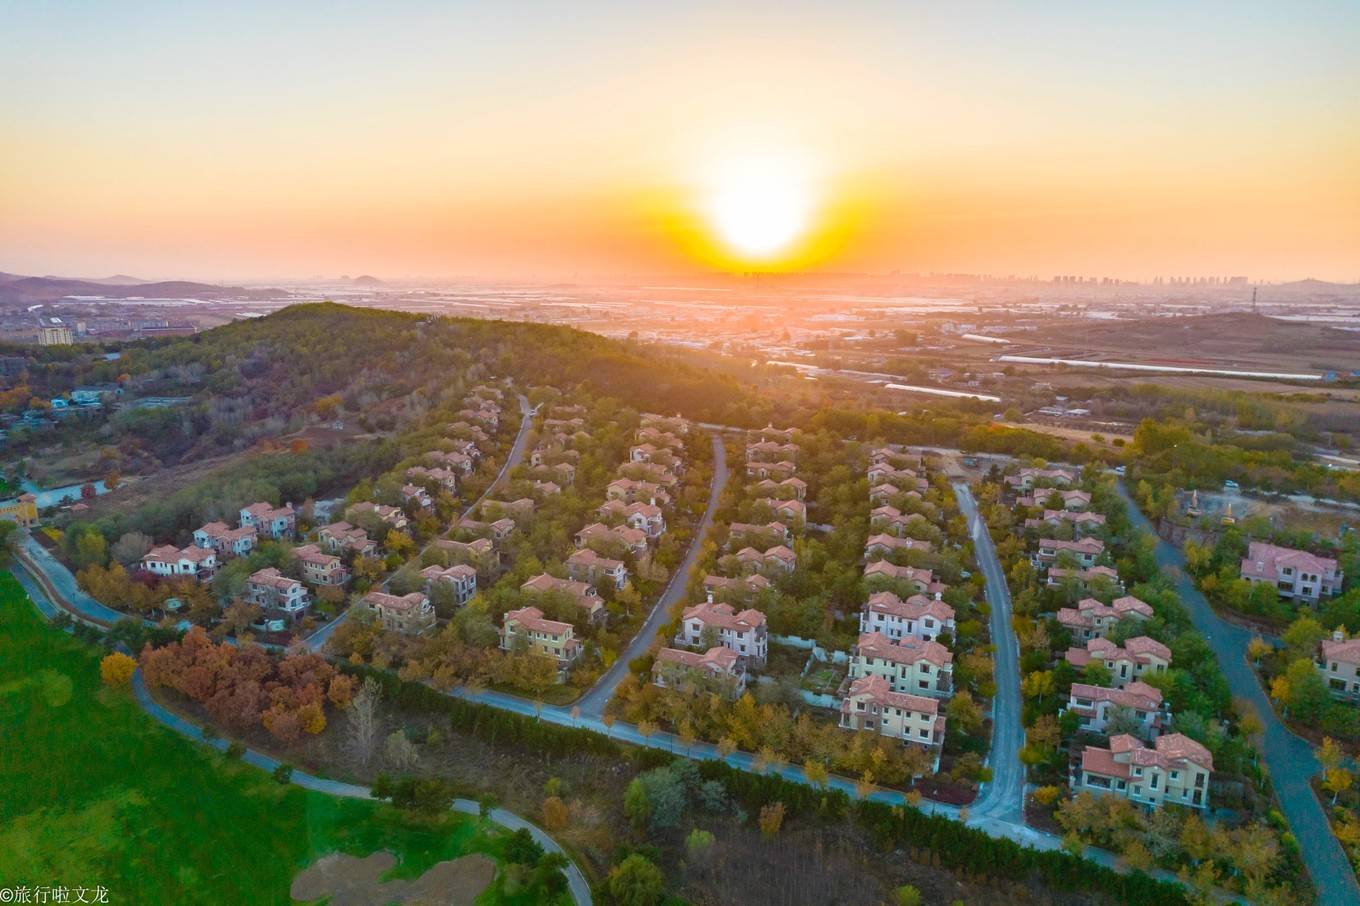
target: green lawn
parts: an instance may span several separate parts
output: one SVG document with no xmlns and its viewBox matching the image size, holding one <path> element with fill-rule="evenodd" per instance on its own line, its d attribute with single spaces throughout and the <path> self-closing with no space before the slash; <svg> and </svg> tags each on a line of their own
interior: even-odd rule
<svg viewBox="0 0 1360 906">
<path fill-rule="evenodd" d="M 415 877 L 436 862 L 477 851 L 498 859 L 507 835 L 495 825 L 452 813 L 426 822 L 390 807 L 366 801 L 338 799 L 279 784 L 262 771 L 234 761 L 172 733 L 143 713 L 127 691 L 102 688 L 97 667 L 102 653 L 44 624 L 11 574 L 0 571 L 0 847 L 0 886 L 30 885 L 105 886 L 113 903 L 288 903 L 292 876 L 320 856 L 336 850 L 360 856 L 387 849 L 399 858 L 393 876 Z M 498 871 L 496 883 L 478 901 L 489 904 L 541 903 L 537 890 L 504 893 L 505 873 Z"/>
</svg>

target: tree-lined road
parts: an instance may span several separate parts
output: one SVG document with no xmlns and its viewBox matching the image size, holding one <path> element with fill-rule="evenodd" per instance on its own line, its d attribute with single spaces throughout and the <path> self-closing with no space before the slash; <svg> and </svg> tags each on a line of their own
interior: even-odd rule
<svg viewBox="0 0 1360 906">
<path fill-rule="evenodd" d="M 608 670 L 577 703 L 583 715 L 599 717 L 621 681 L 628 673 L 630 661 L 648 652 L 663 626 L 668 622 L 669 610 L 682 599 L 686 591 L 689 575 L 697 559 L 709 530 L 722 492 L 728 479 L 725 449 L 721 436 L 714 434 L 712 438 L 714 461 L 714 469 L 706 508 L 696 527 L 685 557 L 678 566 L 637 634 Z"/>
<path fill-rule="evenodd" d="M 1321 769 L 1311 745 L 1288 730 L 1279 720 L 1246 657 L 1247 646 L 1255 632 L 1220 618 L 1189 576 L 1183 551 L 1160 538 L 1121 481 L 1117 487 L 1135 527 L 1148 531 L 1157 541 L 1155 557 L 1158 566 L 1171 579 L 1195 626 L 1214 651 L 1234 697 L 1246 699 L 1262 719 L 1263 730 L 1259 748 L 1274 783 L 1281 810 L 1300 846 L 1302 858 L 1318 892 L 1318 902 L 1326 904 L 1360 904 L 1360 886 L 1340 845 L 1331 832 L 1325 813 L 1309 782 Z"/>
<path fill-rule="evenodd" d="M 465 518 L 476 509 L 504 479 L 512 469 L 522 461 L 528 437 L 537 409 L 530 406 L 526 397 L 520 393 L 518 400 L 522 418 L 519 429 L 505 462 L 494 479 L 479 497 L 460 514 L 460 519 Z M 349 607 L 305 639 L 302 644 L 310 651 L 320 651 L 335 631 L 347 618 L 353 608 Z M 381 588 L 386 591 L 388 579 L 384 579 Z"/>
<path fill-rule="evenodd" d="M 1018 643 L 1011 624 L 1011 600 L 1005 575 L 985 523 L 981 518 L 967 484 L 956 482 L 953 487 L 961 512 L 969 524 L 977 562 L 985 581 L 985 593 L 990 606 L 990 628 L 994 650 L 994 679 L 997 691 L 992 704 L 992 744 L 988 760 L 993 779 L 984 785 L 970 811 L 980 818 L 988 818 L 1015 825 L 1024 825 L 1025 769 L 1018 756 L 1024 744 L 1024 733 L 1020 684 Z"/>
</svg>

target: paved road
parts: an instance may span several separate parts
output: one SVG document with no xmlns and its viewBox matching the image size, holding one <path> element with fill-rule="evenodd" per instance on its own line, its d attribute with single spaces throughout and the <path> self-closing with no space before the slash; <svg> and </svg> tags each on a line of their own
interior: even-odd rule
<svg viewBox="0 0 1360 906">
<path fill-rule="evenodd" d="M 1360 887 L 1340 845 L 1331 833 L 1326 816 L 1310 785 L 1310 778 L 1321 770 L 1311 746 L 1288 730 L 1279 720 L 1246 658 L 1246 648 L 1254 632 L 1220 619 L 1188 575 L 1182 550 L 1158 538 L 1155 556 L 1158 565 L 1173 581 L 1176 589 L 1188 609 L 1195 627 L 1204 635 L 1220 663 L 1233 695 L 1248 700 L 1260 716 L 1264 727 L 1260 749 L 1274 783 L 1282 811 L 1300 845 L 1303 859 L 1317 889 L 1319 904 L 1360 903 Z M 1118 488 L 1135 526 L 1158 536 L 1121 481 Z"/>
<path fill-rule="evenodd" d="M 526 829 L 546 851 L 561 853 L 568 861 L 566 872 L 571 893 L 578 906 L 591 906 L 592 898 L 589 885 L 577 865 L 553 839 L 538 827 L 511 812 L 495 808 L 488 816 L 495 822 L 511 830 Z M 133 692 L 140 706 L 157 721 L 180 734 L 223 751 L 228 747 L 228 741 L 221 738 L 206 740 L 200 727 L 160 705 L 150 694 L 139 669 L 133 677 Z M 369 787 L 321 778 L 295 769 L 291 776 L 291 782 L 305 789 L 333 796 L 368 800 L 373 798 Z M 265 754 L 248 748 L 241 760 L 266 771 L 273 772 L 281 762 Z M 452 810 L 473 815 L 480 814 L 480 805 L 472 800 L 456 799 Z"/>
<path fill-rule="evenodd" d="M 538 827 L 512 812 L 497 808 L 489 813 L 491 820 L 513 831 L 525 828 L 546 851 L 561 853 L 568 861 L 566 872 L 570 891 L 577 906 L 592 906 L 593 901 L 589 885 L 579 867 L 555 840 Z M 64 610 L 80 617 L 80 609 L 74 599 L 58 596 L 55 601 L 50 592 L 51 582 L 70 578 L 70 573 L 61 567 L 51 574 L 29 568 L 13 571 L 16 578 L 29 594 L 30 601 L 44 619 L 51 620 Z M 220 738 L 205 741 L 201 728 L 160 705 L 151 697 L 139 669 L 133 677 L 133 692 L 140 706 L 157 721 L 186 737 L 225 751 L 229 742 Z M 349 798 L 372 799 L 371 788 L 318 777 L 296 770 L 292 774 L 292 783 L 316 792 Z M 247 749 L 242 760 L 266 771 L 273 771 L 280 763 L 266 754 Z M 479 803 L 459 798 L 453 805 L 453 810 L 474 815 L 481 813 Z M 104 606 L 81 594 L 100 609 Z"/>
<path fill-rule="evenodd" d="M 467 701 L 568 727 L 586 729 L 633 745 L 661 750 L 697 759 L 721 761 L 736 769 L 758 773 L 755 755 L 743 752 L 734 752 L 725 756 L 713 744 L 698 742 L 687 745 L 673 734 L 662 732 L 642 734 L 635 725 L 620 723 L 608 727 L 598 715 L 573 714 L 567 707 L 545 706 L 503 692 L 458 688 L 445 693 Z M 1061 849 L 1061 838 L 995 815 L 979 813 L 970 807 L 965 823 L 994 837 L 1007 838 L 1023 845 L 1042 850 Z M 46 599 L 46 592 L 34 583 L 25 583 L 38 609 L 45 614 L 56 611 L 56 604 L 70 612 L 73 603 L 58 598 L 55 603 Z M 764 769 L 789 781 L 814 786 L 798 765 L 772 765 Z M 953 806 L 926 800 L 917 806 L 924 812 L 957 820 L 963 819 L 962 810 Z M 1113 853 L 1089 846 L 1084 853 L 1085 858 L 1110 868 L 1126 871 Z M 876 789 L 869 793 L 867 799 L 891 805 L 907 805 L 905 794 L 896 790 Z M 859 794 L 854 780 L 832 775 L 827 786 L 854 797 Z M 334 792 L 333 781 L 311 778 L 320 786 L 310 787 L 322 792 Z M 1158 870 L 1155 876 L 1175 883 L 1176 877 Z M 263 765 L 263 756 L 258 754 L 248 761 Z M 57 571 L 64 573 L 64 567 L 56 563 Z M 1238 899 L 1224 894 L 1224 899 Z"/>
<path fill-rule="evenodd" d="M 75 618 L 100 628 L 108 628 L 127 616 L 104 605 L 81 590 L 73 574 L 68 570 L 30 535 L 25 533 L 21 539 L 16 552 L 20 564 L 27 568 L 32 576 L 47 593 L 72 605 L 67 608 Z"/>
<path fill-rule="evenodd" d="M 1019 751 L 1025 745 L 1020 684 L 1018 643 L 1011 624 L 1011 600 L 1005 576 L 985 523 L 980 516 L 967 484 L 958 482 L 952 485 L 962 513 L 968 521 L 979 567 L 985 580 L 985 593 L 991 608 L 990 620 L 992 640 L 995 646 L 994 669 L 997 692 L 993 699 L 992 745 L 988 760 L 994 778 L 982 787 L 971 811 L 980 818 L 994 819 L 1013 824 L 1024 825 L 1025 769 L 1019 758 Z"/>
<path fill-rule="evenodd" d="M 518 398 L 522 419 L 516 438 L 504 463 L 493 481 L 479 497 L 461 513 L 460 518 L 465 518 L 502 482 L 511 469 L 522 461 L 536 408 L 531 408 L 526 397 L 520 394 Z M 347 608 L 301 642 L 309 651 L 320 651 L 335 631 L 347 618 L 353 608 Z M 382 589 L 386 590 L 390 575 L 381 585 Z"/>
<path fill-rule="evenodd" d="M 630 661 L 646 653 L 668 620 L 670 609 L 685 596 L 689 576 L 709 531 L 718 502 L 729 476 L 723 440 L 716 434 L 712 436 L 714 468 L 707 505 L 704 513 L 696 527 L 685 558 L 677 568 L 637 634 L 611 667 L 577 703 L 583 714 L 598 718 L 621 681 L 627 675 Z"/>
</svg>

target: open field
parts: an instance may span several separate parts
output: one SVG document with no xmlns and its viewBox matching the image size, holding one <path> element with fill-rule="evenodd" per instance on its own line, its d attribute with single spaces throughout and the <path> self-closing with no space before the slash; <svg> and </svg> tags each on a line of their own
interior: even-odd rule
<svg viewBox="0 0 1360 906">
<path fill-rule="evenodd" d="M 338 852 L 359 856 L 389 851 L 397 861 L 387 878 L 416 879 L 439 863 L 477 852 L 497 860 L 507 834 L 474 818 L 452 813 L 425 821 L 377 803 L 334 798 L 277 783 L 263 772 L 190 743 L 159 725 L 137 707 L 129 691 L 103 688 L 99 675 L 99 652 L 47 626 L 39 619 L 12 575 L 0 573 L 0 730 L 7 741 L 0 749 L 0 878 L 6 884 L 106 887 L 112 903 L 287 903 L 294 876 L 327 854 Z M 501 871 L 492 886 L 479 903 L 531 903 L 539 900 L 528 892 L 505 896 Z"/>
<path fill-rule="evenodd" d="M 1037 334 L 1034 342 L 1046 344 L 1051 349 L 1084 355 L 1101 354 L 1110 358 L 1152 363 L 1291 372 L 1315 372 L 1331 369 L 1353 368 L 1360 357 L 1360 334 L 1305 323 L 1284 321 L 1246 313 L 1228 313 L 1185 318 L 1156 318 L 1140 320 L 1063 322 L 1061 328 Z M 1006 352 L 1024 353 L 1020 346 L 1030 346 L 1028 341 Z"/>
</svg>

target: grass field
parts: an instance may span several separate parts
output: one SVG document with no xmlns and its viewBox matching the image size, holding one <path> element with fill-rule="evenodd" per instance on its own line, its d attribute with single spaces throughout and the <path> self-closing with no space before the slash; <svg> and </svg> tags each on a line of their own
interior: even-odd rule
<svg viewBox="0 0 1360 906">
<path fill-rule="evenodd" d="M 39 618 L 12 575 L 0 571 L 0 875 L 0 886 L 45 885 L 109 889 L 109 903 L 288 903 L 292 877 L 321 856 L 335 851 L 361 856 L 386 849 L 398 859 L 389 877 L 415 878 L 435 863 L 477 851 L 499 861 L 508 834 L 493 824 L 452 813 L 427 821 L 374 802 L 333 798 L 277 783 L 263 772 L 181 738 L 144 714 L 127 691 L 103 688 L 99 675 L 100 652 L 50 627 Z M 498 870 L 495 882 L 477 901 L 486 904 L 542 903 L 538 890 L 505 891 L 507 873 Z"/>
</svg>

